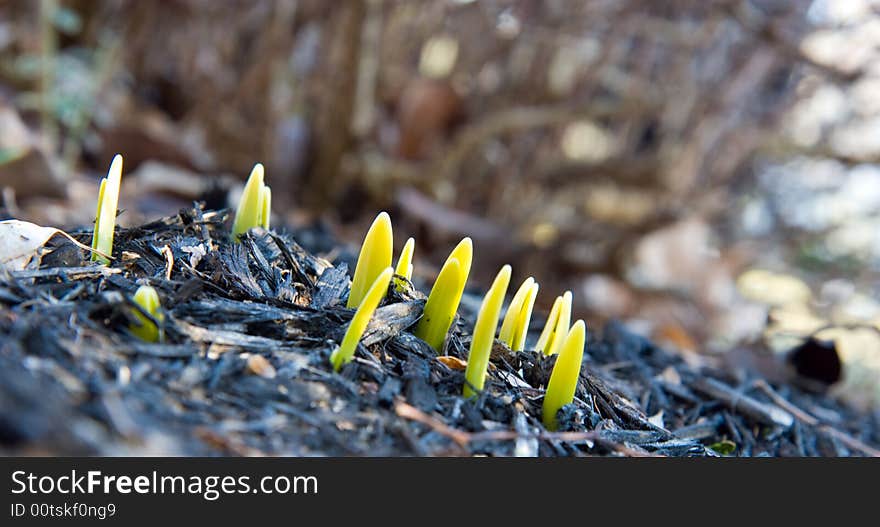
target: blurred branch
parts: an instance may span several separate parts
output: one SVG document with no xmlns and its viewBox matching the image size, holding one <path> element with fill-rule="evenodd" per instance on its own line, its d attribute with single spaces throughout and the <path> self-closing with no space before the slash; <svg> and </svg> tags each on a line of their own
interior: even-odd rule
<svg viewBox="0 0 880 527">
<path fill-rule="evenodd" d="M 57 143 L 58 132 L 53 109 L 53 97 L 55 78 L 56 59 L 58 51 L 58 45 L 57 36 L 54 25 L 54 20 L 58 7 L 57 0 L 41 0 L 39 9 L 40 31 L 40 51 L 41 55 L 40 70 L 40 108 L 41 126 L 47 140 L 49 147 L 54 149 Z"/>
<path fill-rule="evenodd" d="M 747 13 L 745 3 L 739 0 L 724 0 L 721 5 L 723 10 L 744 29 L 780 51 L 792 60 L 808 65 L 836 82 L 845 83 L 850 83 L 862 77 L 865 72 L 861 70 L 849 71 L 842 70 L 832 65 L 820 63 L 805 54 L 800 48 L 798 43 L 791 42 L 789 38 L 785 36 L 779 25 L 778 20 L 772 17 L 762 18 L 750 17 Z"/>
<path fill-rule="evenodd" d="M 567 105 L 520 107 L 500 111 L 485 117 L 477 123 L 465 127 L 455 136 L 450 145 L 437 159 L 427 171 L 430 181 L 444 181 L 451 177 L 474 149 L 492 139 L 505 134 L 537 128 L 564 124 L 583 119 L 600 119 L 613 117 L 619 119 L 649 111 L 654 105 L 646 101 L 617 101 L 608 100 L 591 102 L 588 106 L 579 108 Z"/>
<path fill-rule="evenodd" d="M 358 74 L 358 63 L 361 55 L 360 46 L 366 12 L 366 0 L 355 0 L 342 3 L 334 10 L 337 20 L 332 24 L 333 30 L 328 32 L 330 40 L 326 57 L 326 66 L 333 69 L 333 74 L 327 76 L 324 94 L 319 101 L 319 107 L 315 109 L 316 158 L 314 168 L 308 178 L 304 196 L 306 204 L 318 209 L 326 207 L 340 188 L 342 175 L 341 162 L 351 143 L 351 127 L 357 90 Z"/>
</svg>

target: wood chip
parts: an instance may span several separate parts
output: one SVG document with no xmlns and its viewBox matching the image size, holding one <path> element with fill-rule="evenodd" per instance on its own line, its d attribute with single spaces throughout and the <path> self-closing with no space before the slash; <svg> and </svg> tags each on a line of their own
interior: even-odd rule
<svg viewBox="0 0 880 527">
<path fill-rule="evenodd" d="M 459 371 L 464 371 L 467 366 L 467 362 L 459 358 L 452 356 L 437 356 L 436 359 L 451 369 Z"/>
<path fill-rule="evenodd" d="M 254 354 L 249 356 L 246 362 L 247 370 L 251 373 L 267 379 L 273 379 L 276 375 L 276 370 L 268 360 L 261 355 Z"/>
</svg>

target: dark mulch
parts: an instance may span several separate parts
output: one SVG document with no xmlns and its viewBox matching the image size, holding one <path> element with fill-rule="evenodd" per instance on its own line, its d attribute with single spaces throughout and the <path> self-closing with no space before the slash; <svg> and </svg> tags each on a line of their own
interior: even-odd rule
<svg viewBox="0 0 880 527">
<path fill-rule="evenodd" d="M 349 282 L 347 269 L 315 257 L 288 234 L 253 232 L 238 245 L 228 242 L 228 212 L 203 212 L 198 206 L 163 220 L 116 233 L 116 260 L 109 269 L 90 264 L 79 251 L 64 245 L 45 257 L 39 269 L 0 274 L 0 452 L 7 454 L 163 455 L 520 455 L 524 456 L 623 455 L 714 456 L 731 449 L 739 456 L 876 456 L 880 430 L 876 415 L 860 414 L 827 397 L 725 371 L 698 370 L 615 322 L 590 335 L 575 403 L 560 411 L 561 430 L 550 434 L 540 424 L 542 395 L 554 361 L 532 352 L 514 353 L 497 344 L 484 393 L 474 401 L 461 398 L 463 373 L 437 360 L 432 349 L 406 331 L 419 318 L 425 295 L 411 288 L 401 295 L 392 291 L 374 318 L 354 361 L 335 374 L 327 361 L 353 312 L 344 307 Z M 126 331 L 132 317 L 131 296 L 142 282 L 156 286 L 168 313 L 165 344 L 141 343 Z M 480 300 L 475 295 L 466 301 L 444 354 L 466 359 L 474 304 Z M 77 234 L 88 243 L 91 233 Z"/>
</svg>

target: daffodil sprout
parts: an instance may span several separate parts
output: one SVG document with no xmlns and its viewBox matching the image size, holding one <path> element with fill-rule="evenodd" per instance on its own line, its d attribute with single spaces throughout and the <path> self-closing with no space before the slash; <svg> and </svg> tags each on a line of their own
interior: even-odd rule
<svg viewBox="0 0 880 527">
<path fill-rule="evenodd" d="M 546 355 L 551 355 L 558 352 L 569 330 L 572 308 L 572 295 L 570 291 L 566 291 L 564 295 L 556 298 L 544 327 L 536 345 L 535 349 L 541 351 Z"/>
<path fill-rule="evenodd" d="M 512 344 L 511 349 L 515 351 L 521 351 L 525 349 L 526 339 L 536 298 L 539 290 L 539 283 L 534 283 L 530 288 L 524 301 L 523 306 L 520 312 L 519 318 L 515 326 L 515 331 Z"/>
<path fill-rule="evenodd" d="M 429 344 L 437 351 L 441 350 L 449 328 L 454 318 L 458 305 L 455 298 L 455 292 L 458 284 L 466 280 L 466 276 L 459 261 L 454 258 L 449 258 L 444 264 L 435 282 L 424 308 L 423 315 L 415 329 L 414 334 Z"/>
<path fill-rule="evenodd" d="M 511 349 L 515 351 L 521 350 L 522 348 L 517 349 L 519 337 L 527 332 L 535 297 L 532 295 L 537 293 L 537 285 L 531 276 L 525 280 L 517 291 L 510 303 L 506 312 L 499 334 L 499 339 L 503 342 Z"/>
<path fill-rule="evenodd" d="M 236 213 L 232 229 L 233 240 L 237 242 L 240 235 L 255 227 L 266 229 L 270 228 L 271 204 L 271 189 L 264 182 L 264 166 L 258 162 L 253 168 L 242 193 Z"/>
<path fill-rule="evenodd" d="M 544 426 L 550 430 L 555 430 L 559 427 L 555 416 L 560 409 L 573 401 L 579 377 L 584 350 L 586 329 L 583 320 L 578 320 L 572 327 L 565 338 L 558 355 L 545 393 L 542 411 L 542 418 Z"/>
<path fill-rule="evenodd" d="M 390 281 L 394 272 L 390 266 L 380 273 L 367 292 L 357 309 L 345 333 L 341 345 L 331 354 L 330 361 L 335 371 L 339 371 L 342 366 L 352 360 L 358 344 L 372 316 L 380 302 L 386 295 Z"/>
<path fill-rule="evenodd" d="M 103 255 L 112 256 L 113 243 L 123 163 L 123 157 L 117 154 L 112 161 L 107 176 L 101 181 L 99 189 L 98 203 L 91 247 L 96 252 L 92 253 L 91 259 L 106 265 L 110 263 L 109 259 Z"/>
<path fill-rule="evenodd" d="M 450 254 L 443 266 L 433 286 L 426 302 L 423 315 L 414 331 L 415 335 L 428 343 L 437 351 L 441 350 L 460 303 L 467 281 L 471 265 L 473 248 L 471 238 L 464 238 Z"/>
<path fill-rule="evenodd" d="M 405 244 L 398 259 L 398 260 L 395 270 L 395 274 L 408 280 L 412 280 L 413 266 L 412 262 L 413 258 L 415 240 L 413 238 L 409 238 Z M 404 290 L 406 285 L 404 281 L 395 278 L 395 289 L 399 292 Z"/>
<path fill-rule="evenodd" d="M 382 272 L 392 264 L 393 241 L 391 220 L 387 212 L 382 212 L 375 218 L 364 239 L 356 266 L 347 303 L 347 308 L 355 308 L 359 306 L 365 297 L 368 291 Z"/>
<path fill-rule="evenodd" d="M 561 309 L 563 300 L 562 296 L 558 296 L 555 300 L 552 306 L 542 331 L 535 346 L 535 350 L 543 352 L 545 355 L 549 355 L 549 345 L 554 334 Z"/>
<path fill-rule="evenodd" d="M 477 316 L 472 338 L 465 374 L 465 384 L 463 390 L 464 397 L 468 398 L 473 396 L 483 389 L 501 310 L 511 276 L 511 269 L 510 265 L 505 265 L 498 273 L 492 285 L 484 298 Z"/>
<path fill-rule="evenodd" d="M 571 322 L 572 306 L 572 292 L 566 291 L 563 296 L 558 318 L 556 324 L 552 337 L 545 352 L 548 356 L 559 352 L 565 339 L 569 332 Z"/>
<path fill-rule="evenodd" d="M 148 342 L 162 342 L 164 335 L 163 327 L 157 326 L 153 319 L 161 324 L 164 320 L 164 315 L 159 297 L 157 292 L 153 287 L 144 285 L 138 288 L 133 297 L 134 302 L 145 312 L 149 314 L 152 320 L 136 309 L 133 314 L 139 324 L 135 325 L 130 325 L 129 330 L 136 336 L 142 340 Z"/>
</svg>

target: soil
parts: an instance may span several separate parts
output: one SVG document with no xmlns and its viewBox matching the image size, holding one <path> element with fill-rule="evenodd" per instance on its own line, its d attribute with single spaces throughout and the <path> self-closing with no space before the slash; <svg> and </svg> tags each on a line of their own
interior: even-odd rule
<svg viewBox="0 0 880 527">
<path fill-rule="evenodd" d="M 858 412 L 821 393 L 785 384 L 775 384 L 743 371 L 696 365 L 613 322 L 599 330 L 591 327 L 575 402 L 559 411 L 560 430 L 549 433 L 541 424 L 541 402 L 554 359 L 531 351 L 515 353 L 496 342 L 485 391 L 471 401 L 461 396 L 471 328 L 480 291 L 468 291 L 442 356 L 407 331 L 421 315 L 425 294 L 410 284 L 402 294 L 392 290 L 374 316 L 353 362 L 334 374 L 328 360 L 353 313 L 344 306 L 350 279 L 346 264 L 334 265 L 307 250 L 334 245 L 324 232 L 250 231 L 239 244 L 229 241 L 230 213 L 193 207 L 166 219 L 116 232 L 114 261 L 108 268 L 92 264 L 82 252 L 66 244 L 56 246 L 35 269 L 0 273 L 0 453 L 7 455 L 138 455 L 425 456 L 450 455 L 533 456 L 859 456 L 880 454 L 880 421 L 877 414 Z M 144 282 L 158 289 L 166 312 L 163 344 L 139 342 L 127 329 L 134 320 L 132 294 Z M 92 233 L 85 229 L 73 235 L 88 244 Z M 542 322 L 537 314 L 531 331 L 538 332 Z"/>
</svg>

